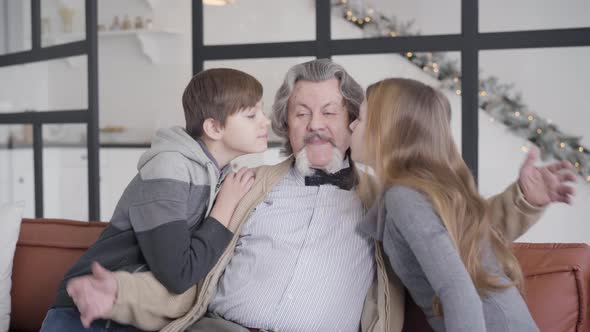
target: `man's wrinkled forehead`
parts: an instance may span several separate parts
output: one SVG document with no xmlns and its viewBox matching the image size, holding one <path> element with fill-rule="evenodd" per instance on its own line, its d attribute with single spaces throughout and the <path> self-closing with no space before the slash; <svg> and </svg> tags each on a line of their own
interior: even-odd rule
<svg viewBox="0 0 590 332">
<path fill-rule="evenodd" d="M 340 91 L 339 83 L 335 78 L 334 80 L 330 80 L 318 82 L 306 81 L 302 80 L 297 82 L 293 91 L 289 99 L 289 106 L 301 105 L 310 106 L 318 106 L 322 107 L 329 104 L 344 105 L 344 99 Z"/>
<path fill-rule="evenodd" d="M 331 106 L 337 106 L 344 107 L 345 105 L 343 97 L 339 93 L 335 95 L 327 95 L 312 97 L 313 96 L 303 94 L 297 95 L 294 94 L 290 99 L 288 104 L 289 106 L 289 111 L 291 111 L 299 106 L 305 108 L 311 109 L 318 108 L 322 109 Z"/>
</svg>

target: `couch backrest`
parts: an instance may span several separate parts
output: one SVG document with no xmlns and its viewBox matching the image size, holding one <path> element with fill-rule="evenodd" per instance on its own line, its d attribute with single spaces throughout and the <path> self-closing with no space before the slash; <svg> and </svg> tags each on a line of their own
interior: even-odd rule
<svg viewBox="0 0 590 332">
<path fill-rule="evenodd" d="M 27 332 L 38 331 L 47 311 L 54 301 L 58 285 L 65 273 L 82 254 L 94 243 L 107 224 L 100 222 L 86 222 L 50 219 L 23 219 L 15 253 L 12 276 L 11 304 L 11 331 Z"/>
<path fill-rule="evenodd" d="M 526 243 L 519 243 L 514 245 L 514 252 L 520 263 L 525 277 L 524 298 L 535 321 L 542 332 L 581 332 L 590 331 L 590 247 L 584 244 L 542 243 L 538 244 Z M 423 313 L 406 293 L 406 312 L 404 332 L 431 332 L 432 330 L 427 323 Z"/>
</svg>

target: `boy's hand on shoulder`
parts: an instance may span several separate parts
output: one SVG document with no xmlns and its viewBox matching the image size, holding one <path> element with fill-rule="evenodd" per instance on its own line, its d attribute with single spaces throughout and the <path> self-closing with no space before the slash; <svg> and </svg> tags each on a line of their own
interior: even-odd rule
<svg viewBox="0 0 590 332">
<path fill-rule="evenodd" d="M 113 308 L 115 303 L 118 285 L 112 272 L 105 269 L 99 263 L 95 262 L 92 265 L 92 274 L 70 279 L 67 284 L 67 291 L 73 300 L 79 310 L 82 324 L 87 329 L 94 320 L 104 318 Z"/>
<path fill-rule="evenodd" d="M 254 171 L 244 167 L 238 171 L 227 175 L 220 189 L 214 206 L 211 212 L 211 216 L 221 222 L 224 226 L 228 226 L 230 220 L 234 210 L 239 202 L 252 187 L 254 183 L 255 177 Z"/>
<path fill-rule="evenodd" d="M 253 170 L 243 167 L 239 171 L 228 174 L 225 179 L 221 186 L 220 191 L 218 195 L 218 201 L 222 201 L 225 203 L 230 204 L 237 205 L 238 203 L 251 188 L 254 182 L 255 178 L 255 174 Z"/>
</svg>

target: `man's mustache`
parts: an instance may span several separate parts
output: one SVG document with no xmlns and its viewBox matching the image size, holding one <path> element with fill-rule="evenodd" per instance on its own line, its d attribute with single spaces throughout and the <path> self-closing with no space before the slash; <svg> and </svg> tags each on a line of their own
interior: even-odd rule
<svg viewBox="0 0 590 332">
<path fill-rule="evenodd" d="M 320 140 L 329 142 L 332 146 L 336 147 L 336 146 L 333 140 L 330 138 L 320 133 L 316 132 L 312 132 L 307 134 L 306 134 L 304 138 L 304 142 L 306 145 L 310 143 L 313 139 L 320 139 Z"/>
</svg>

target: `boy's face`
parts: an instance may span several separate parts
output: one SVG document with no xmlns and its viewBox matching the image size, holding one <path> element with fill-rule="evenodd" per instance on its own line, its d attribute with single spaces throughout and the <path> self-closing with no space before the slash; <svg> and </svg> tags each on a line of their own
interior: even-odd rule
<svg viewBox="0 0 590 332">
<path fill-rule="evenodd" d="M 241 110 L 227 117 L 224 128 L 224 132 L 222 140 L 225 146 L 239 155 L 262 152 L 267 149 L 269 120 L 262 111 L 262 101 L 259 101 L 254 107 Z"/>
</svg>

